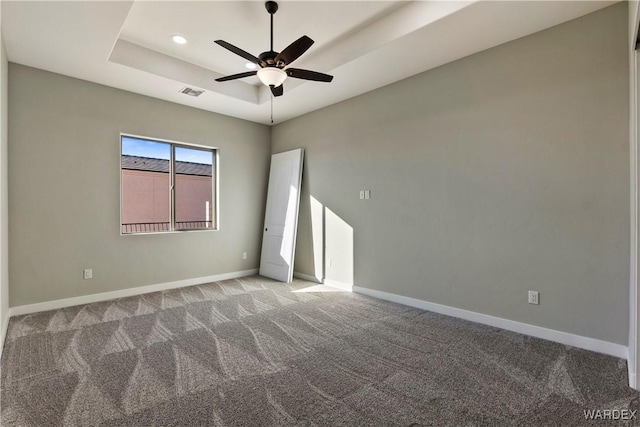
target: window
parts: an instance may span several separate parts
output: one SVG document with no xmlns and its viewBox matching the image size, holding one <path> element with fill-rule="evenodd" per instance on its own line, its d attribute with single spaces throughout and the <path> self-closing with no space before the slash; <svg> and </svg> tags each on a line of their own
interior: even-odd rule
<svg viewBox="0 0 640 427">
<path fill-rule="evenodd" d="M 121 234 L 128 234 L 196 230 L 217 229 L 217 199 L 216 195 L 217 179 L 217 150 L 210 148 L 125 135 L 121 135 Z"/>
</svg>

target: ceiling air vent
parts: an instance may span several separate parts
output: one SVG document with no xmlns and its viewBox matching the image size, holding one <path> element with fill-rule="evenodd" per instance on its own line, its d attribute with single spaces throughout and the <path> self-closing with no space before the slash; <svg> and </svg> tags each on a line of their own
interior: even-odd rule
<svg viewBox="0 0 640 427">
<path fill-rule="evenodd" d="M 189 96 L 197 97 L 201 95 L 206 91 L 202 89 L 198 89 L 187 87 L 185 87 L 180 90 L 180 93 L 185 94 Z"/>
</svg>

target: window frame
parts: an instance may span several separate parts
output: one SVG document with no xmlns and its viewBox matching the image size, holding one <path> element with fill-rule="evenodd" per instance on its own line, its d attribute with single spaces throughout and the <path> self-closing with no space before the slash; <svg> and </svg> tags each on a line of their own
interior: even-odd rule
<svg viewBox="0 0 640 427">
<path fill-rule="evenodd" d="M 219 173 L 220 151 L 218 147 L 209 146 L 153 137 L 150 137 L 121 132 L 119 135 L 119 151 L 118 155 L 119 159 L 119 178 L 120 182 L 119 201 L 119 232 L 121 236 L 149 235 L 160 234 L 170 234 L 194 232 L 208 232 L 220 230 L 219 199 Z M 123 137 L 131 138 L 166 144 L 170 145 L 169 174 L 169 211 L 170 219 L 169 224 L 170 230 L 166 231 L 157 231 L 141 232 L 123 233 L 122 223 L 123 211 L 123 188 L 122 149 Z M 175 147 L 208 151 L 212 153 L 212 184 L 211 188 L 212 194 L 212 216 L 213 226 L 205 228 L 175 229 L 175 210 Z"/>
</svg>

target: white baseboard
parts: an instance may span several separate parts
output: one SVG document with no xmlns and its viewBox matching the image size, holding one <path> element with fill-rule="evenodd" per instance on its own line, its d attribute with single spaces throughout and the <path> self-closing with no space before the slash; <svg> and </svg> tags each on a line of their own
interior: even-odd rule
<svg viewBox="0 0 640 427">
<path fill-rule="evenodd" d="M 179 288 L 235 278 L 250 276 L 258 274 L 258 269 L 254 269 L 188 279 L 119 290 L 76 297 L 20 306 L 12 307 L 9 310 L 9 316 L 15 316 L 57 309 L 84 304 L 92 303 L 160 291 Z"/>
<path fill-rule="evenodd" d="M 333 280 L 325 278 L 324 283 L 325 285 L 340 289 L 345 291 L 352 292 L 355 287 L 351 284 L 343 282 Z"/>
<path fill-rule="evenodd" d="M 369 289 L 331 280 L 325 280 L 323 284 L 341 289 L 355 292 L 385 300 L 475 322 L 488 325 L 515 332 L 617 357 L 627 360 L 628 356 L 628 348 L 622 345 L 528 324 L 475 312 L 435 303 L 376 290 Z M 83 296 L 13 307 L 9 309 L 8 315 L 1 326 L 0 356 L 4 342 L 8 325 L 8 317 L 38 312 L 138 295 L 153 292 L 254 275 L 258 273 L 258 269 L 253 269 L 222 274 L 169 282 Z M 634 388 L 636 380 L 636 374 L 629 372 L 629 384 Z M 298 273 L 295 275 L 302 279 L 317 282 L 316 278 Z"/>
<path fill-rule="evenodd" d="M 552 341 L 621 358 L 628 360 L 628 350 L 626 346 L 560 331 L 537 326 L 475 312 L 440 304 L 366 288 L 353 286 L 354 292 L 397 303 L 471 321 L 527 335 Z"/>
<path fill-rule="evenodd" d="M 295 277 L 304 280 L 321 284 L 324 282 L 321 279 L 314 276 L 298 272 L 294 272 L 293 275 Z"/>
<path fill-rule="evenodd" d="M 629 372 L 629 387 L 636 389 L 636 384 L 637 386 L 636 379 L 636 374 L 634 373 Z"/>
</svg>

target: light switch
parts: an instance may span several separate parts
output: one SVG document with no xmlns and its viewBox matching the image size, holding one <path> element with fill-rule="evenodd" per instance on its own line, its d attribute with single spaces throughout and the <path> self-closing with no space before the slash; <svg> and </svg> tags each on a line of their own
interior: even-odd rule
<svg viewBox="0 0 640 427">
<path fill-rule="evenodd" d="M 370 190 L 365 190 L 364 193 L 364 199 L 369 200 L 370 198 Z"/>
<path fill-rule="evenodd" d="M 360 190 L 360 200 L 364 200 L 365 198 L 365 192 L 364 190 Z"/>
</svg>

